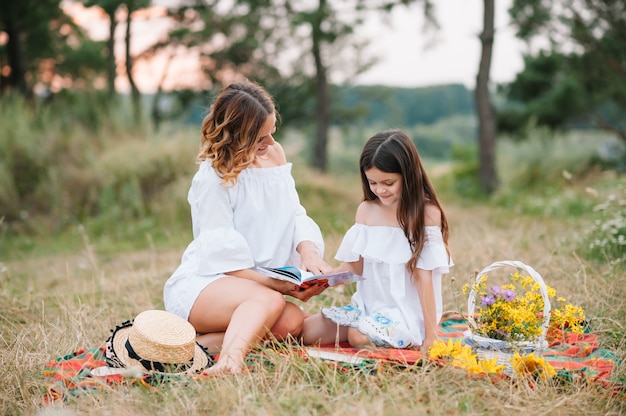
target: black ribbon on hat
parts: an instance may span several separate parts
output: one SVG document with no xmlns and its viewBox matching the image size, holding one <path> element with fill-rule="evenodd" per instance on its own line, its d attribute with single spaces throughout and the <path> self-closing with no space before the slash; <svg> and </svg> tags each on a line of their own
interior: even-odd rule
<svg viewBox="0 0 626 416">
<path fill-rule="evenodd" d="M 162 363 L 162 362 L 146 360 L 137 354 L 132 347 L 129 340 L 127 339 L 125 346 L 128 352 L 130 358 L 134 359 L 141 363 L 144 368 L 149 371 L 156 371 L 164 373 L 169 372 L 183 372 L 189 369 L 193 364 L 193 358 L 189 361 L 185 363 L 176 364 L 168 363 Z M 165 371 L 167 367 L 169 371 Z"/>
</svg>

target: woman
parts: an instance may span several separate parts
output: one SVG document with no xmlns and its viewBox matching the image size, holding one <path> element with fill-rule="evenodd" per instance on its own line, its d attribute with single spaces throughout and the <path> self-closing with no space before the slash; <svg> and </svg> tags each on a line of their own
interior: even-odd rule
<svg viewBox="0 0 626 416">
<path fill-rule="evenodd" d="M 238 373 L 242 371 L 245 357 L 252 346 L 270 334 L 280 340 L 290 336 L 299 337 L 305 316 L 298 306 L 285 300 L 284 294 L 305 301 L 326 288 L 319 285 L 301 290 L 294 284 L 270 278 L 256 271 L 254 267 L 294 265 L 317 274 L 332 271 L 331 267 L 323 261 L 324 245 L 320 229 L 301 206 L 289 164 L 281 146 L 273 138 L 278 117 L 272 98 L 261 86 L 250 82 L 231 84 L 219 94 L 203 122 L 198 171 L 193 179 L 188 197 L 190 203 L 194 238 L 183 255 L 181 264 L 165 284 L 164 299 L 166 309 L 188 320 L 198 332 L 197 341 L 211 351 L 220 351 L 219 361 L 208 371 L 214 373 Z"/>
</svg>

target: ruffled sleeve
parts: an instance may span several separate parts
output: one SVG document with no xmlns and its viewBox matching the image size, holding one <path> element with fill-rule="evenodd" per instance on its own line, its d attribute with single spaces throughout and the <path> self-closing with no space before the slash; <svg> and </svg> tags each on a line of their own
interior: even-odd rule
<svg viewBox="0 0 626 416">
<path fill-rule="evenodd" d="M 417 266 L 419 269 L 430 270 L 440 275 L 449 273 L 449 268 L 453 266 L 453 263 L 446 249 L 440 227 L 434 226 L 425 226 L 426 238 L 425 243 L 419 258 Z"/>
<path fill-rule="evenodd" d="M 304 207 L 300 203 L 296 213 L 296 219 L 294 237 L 294 245 L 293 264 L 300 264 L 299 255 L 294 249 L 303 241 L 310 241 L 314 243 L 321 257 L 324 255 L 324 240 L 320 229 L 313 219 L 308 216 Z"/>
<path fill-rule="evenodd" d="M 368 226 L 357 223 L 352 226 L 346 233 L 335 257 L 338 261 L 353 262 L 359 260 L 359 256 L 373 262 L 382 262 L 392 264 L 399 264 L 406 263 L 410 257 L 411 251 L 407 241 L 401 229 L 396 227 L 374 226 Z"/>
<path fill-rule="evenodd" d="M 221 180 L 205 161 L 198 170 L 202 178 L 196 177 L 188 195 L 188 199 L 191 209 L 195 249 L 187 253 L 195 258 L 190 259 L 197 275 L 205 276 L 253 267 L 255 263 L 252 253 L 243 235 L 236 231 L 234 226 L 233 213 L 229 188 L 221 186 Z"/>
<path fill-rule="evenodd" d="M 411 257 L 411 250 L 403 231 L 400 227 L 370 226 L 356 223 L 346 233 L 335 257 L 338 261 L 349 262 L 358 261 L 360 256 L 373 263 L 406 264 Z M 441 274 L 449 273 L 449 267 L 454 266 L 448 255 L 443 239 L 440 228 L 435 226 L 425 226 L 426 238 L 422 252 L 418 260 L 418 268 L 435 271 Z"/>
</svg>

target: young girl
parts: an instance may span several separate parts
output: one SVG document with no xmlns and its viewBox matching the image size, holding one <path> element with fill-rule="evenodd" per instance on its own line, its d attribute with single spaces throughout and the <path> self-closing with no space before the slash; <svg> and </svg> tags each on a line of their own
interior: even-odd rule
<svg viewBox="0 0 626 416">
<path fill-rule="evenodd" d="M 344 262 L 335 270 L 349 270 L 366 278 L 359 282 L 349 305 L 339 307 L 321 308 L 322 312 L 304 319 L 303 342 L 307 344 L 324 344 L 348 341 L 352 347 L 363 347 L 372 345 L 399 348 L 419 348 L 425 353 L 437 338 L 437 326 L 442 313 L 441 279 L 453 264 L 447 248 L 448 226 L 445 214 L 422 164 L 415 145 L 402 130 L 390 130 L 376 134 L 365 145 L 360 158 L 360 168 L 364 197 L 356 212 L 355 223 L 346 233 L 335 258 Z"/>
</svg>

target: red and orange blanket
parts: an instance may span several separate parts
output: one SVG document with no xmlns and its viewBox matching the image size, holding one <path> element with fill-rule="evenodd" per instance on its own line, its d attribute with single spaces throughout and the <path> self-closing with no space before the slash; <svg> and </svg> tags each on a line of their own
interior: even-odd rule
<svg viewBox="0 0 626 416">
<path fill-rule="evenodd" d="M 82 349 L 50 361 L 45 364 L 43 378 L 48 390 L 45 401 L 52 402 L 65 399 L 98 388 L 108 388 L 117 384 L 128 383 L 141 385 L 148 388 L 155 388 L 164 382 L 175 380 L 201 380 L 206 376 L 198 375 L 191 376 L 169 375 L 147 375 L 137 378 L 129 378 L 119 374 L 92 376 L 90 370 L 107 365 L 104 360 L 105 345 L 90 349 Z M 564 339 L 551 343 L 543 356 L 555 369 L 560 377 L 569 380 L 595 384 L 612 390 L 621 395 L 626 395 L 626 386 L 617 378 L 616 371 L 621 362 L 619 357 L 610 350 L 599 348 L 597 336 L 592 333 L 582 335 L 567 334 Z M 367 363 L 375 363 L 407 366 L 420 364 L 422 357 L 419 351 L 394 349 L 359 350 L 346 347 L 328 346 L 306 350 L 321 356 L 326 354 L 365 359 Z M 467 328 L 467 322 L 463 316 L 455 312 L 445 312 L 439 326 L 440 339 L 445 341 L 463 339 L 463 333 Z M 253 354 L 250 359 L 255 359 Z"/>
</svg>

